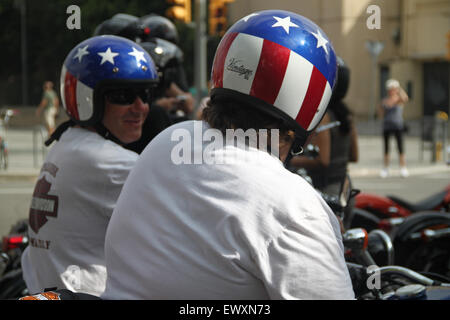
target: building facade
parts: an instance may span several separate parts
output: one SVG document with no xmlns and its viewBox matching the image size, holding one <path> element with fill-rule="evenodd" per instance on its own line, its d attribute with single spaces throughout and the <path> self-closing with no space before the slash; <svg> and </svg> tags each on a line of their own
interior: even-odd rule
<svg viewBox="0 0 450 320">
<path fill-rule="evenodd" d="M 350 66 L 352 79 L 346 101 L 358 119 L 365 120 L 373 119 L 381 98 L 385 94 L 384 83 L 389 77 L 397 79 L 410 96 L 410 101 L 405 108 L 404 115 L 406 119 L 419 119 L 426 115 L 432 115 L 438 110 L 449 113 L 450 60 L 450 0 L 317 0 L 311 1 L 297 0 L 236 0 L 228 5 L 228 19 L 231 24 L 248 14 L 259 10 L 274 9 L 288 10 L 303 15 L 318 24 L 329 37 L 337 53 Z M 372 55 L 369 51 L 369 44 L 383 50 L 377 55 Z"/>
</svg>

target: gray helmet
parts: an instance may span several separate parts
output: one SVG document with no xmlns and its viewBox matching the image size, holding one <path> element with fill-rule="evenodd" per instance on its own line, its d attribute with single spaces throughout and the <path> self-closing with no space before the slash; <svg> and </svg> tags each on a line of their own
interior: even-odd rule
<svg viewBox="0 0 450 320">
<path fill-rule="evenodd" d="M 136 39 L 140 34 L 142 29 L 140 26 L 138 17 L 132 15 L 121 13 L 114 15 L 111 19 L 106 20 L 96 27 L 94 32 L 94 36 L 101 35 L 115 35 L 124 37 L 129 39 L 133 41 L 140 42 Z"/>
<path fill-rule="evenodd" d="M 341 57 L 337 56 L 338 71 L 337 76 L 337 82 L 335 87 L 333 91 L 333 100 L 334 100 L 338 101 L 343 99 L 346 95 L 349 87 L 350 79 L 350 70 L 349 68 Z"/>
<path fill-rule="evenodd" d="M 178 63 L 181 63 L 183 60 L 183 53 L 180 48 L 176 45 L 168 41 L 158 38 L 156 38 L 146 42 L 141 42 L 140 45 L 150 54 L 158 68 L 164 68 L 172 61 L 170 60 L 174 60 Z"/>
<path fill-rule="evenodd" d="M 182 64 L 183 58 L 183 53 L 178 46 L 168 41 L 162 39 L 154 38 L 149 41 L 145 42 L 141 42 L 140 44 L 150 55 L 155 63 L 157 68 L 160 81 L 156 91 L 156 95 L 162 95 L 165 89 L 169 87 L 171 82 L 173 82 L 177 75 L 177 67 Z"/>
<path fill-rule="evenodd" d="M 179 39 L 178 32 L 174 24 L 168 19 L 164 17 L 155 14 L 151 14 L 139 18 L 139 22 L 144 31 L 144 34 L 142 40 L 146 41 L 153 38 L 158 38 L 166 40 L 175 44 L 178 44 Z"/>
</svg>

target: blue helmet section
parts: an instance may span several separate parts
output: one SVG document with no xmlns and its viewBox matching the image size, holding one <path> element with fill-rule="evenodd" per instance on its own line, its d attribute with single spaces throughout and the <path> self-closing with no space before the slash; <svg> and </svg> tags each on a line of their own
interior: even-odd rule
<svg viewBox="0 0 450 320">
<path fill-rule="evenodd" d="M 138 80 L 157 80 L 157 72 L 153 61 L 147 52 L 135 42 L 121 37 L 109 35 L 104 35 L 91 38 L 84 41 L 78 45 L 70 52 L 65 61 L 64 64 L 68 71 L 80 81 L 93 89 L 98 82 L 107 79 Z"/>
<path fill-rule="evenodd" d="M 312 63 L 325 77 L 332 87 L 334 87 L 337 70 L 336 69 L 336 55 L 330 41 L 322 30 L 313 22 L 305 17 L 291 12 L 280 10 L 267 10 L 254 13 L 242 19 L 233 25 L 227 32 L 245 33 L 275 42 L 297 53 Z M 245 23 L 251 18 L 251 23 Z M 316 50 L 321 47 L 324 50 Z"/>
</svg>

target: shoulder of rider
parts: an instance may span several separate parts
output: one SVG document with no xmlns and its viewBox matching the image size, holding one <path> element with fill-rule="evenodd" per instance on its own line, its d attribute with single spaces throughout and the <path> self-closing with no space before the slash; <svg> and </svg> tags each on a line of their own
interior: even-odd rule
<svg viewBox="0 0 450 320">
<path fill-rule="evenodd" d="M 328 110 L 324 115 L 322 119 L 317 127 L 318 129 L 321 126 L 328 124 L 332 121 L 331 120 L 330 115 Z"/>
</svg>

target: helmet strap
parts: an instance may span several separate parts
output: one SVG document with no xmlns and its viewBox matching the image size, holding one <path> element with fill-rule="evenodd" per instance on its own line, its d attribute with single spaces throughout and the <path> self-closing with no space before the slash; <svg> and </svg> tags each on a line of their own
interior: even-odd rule
<svg viewBox="0 0 450 320">
<path fill-rule="evenodd" d="M 63 133 L 70 127 L 74 126 L 77 124 L 72 120 L 68 120 L 68 121 L 61 123 L 55 130 L 52 134 L 45 142 L 45 146 L 49 146 L 52 142 L 56 140 L 58 141 Z"/>
<path fill-rule="evenodd" d="M 296 135 L 289 151 L 284 162 L 284 166 L 287 168 L 291 159 L 295 156 L 299 155 L 303 153 L 303 147 L 302 147 L 305 141 L 305 138 Z"/>
<path fill-rule="evenodd" d="M 55 140 L 59 141 L 60 138 L 63 133 L 70 127 L 76 126 L 78 124 L 73 121 L 74 120 L 69 120 L 65 122 L 64 122 L 58 126 L 51 136 L 45 141 L 45 145 L 48 146 Z M 98 123 L 93 126 L 93 128 L 98 134 L 104 138 L 112 141 L 120 145 L 124 144 L 116 137 L 101 123 Z"/>
<path fill-rule="evenodd" d="M 110 140 L 120 145 L 123 145 L 123 142 L 122 142 L 116 137 L 100 122 L 99 122 L 92 126 L 96 132 L 105 139 Z"/>
</svg>

